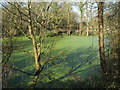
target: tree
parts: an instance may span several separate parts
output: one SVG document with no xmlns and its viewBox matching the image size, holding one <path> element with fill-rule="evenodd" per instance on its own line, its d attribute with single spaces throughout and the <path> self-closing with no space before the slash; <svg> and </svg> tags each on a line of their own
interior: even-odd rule
<svg viewBox="0 0 120 90">
<path fill-rule="evenodd" d="M 89 33 L 89 29 L 88 22 L 89 24 L 88 17 L 89 17 L 88 14 L 88 2 L 86 2 L 86 16 L 87 28 L 87 34 L 86 34 L 88 37 Z"/>
<path fill-rule="evenodd" d="M 112 3 L 106 3 L 106 6 L 107 10 L 106 8 L 105 13 L 104 17 L 105 16 L 104 18 L 106 21 L 104 24 L 106 28 L 107 32 L 106 33 L 107 38 L 109 38 L 109 42 L 108 40 L 106 47 L 107 46 L 108 49 L 107 50 L 107 72 L 109 76 L 110 77 L 112 82 L 114 82 L 118 83 L 117 81 L 120 77 L 119 78 L 120 72 L 120 60 L 119 62 L 120 58 L 120 46 L 119 48 L 120 42 L 120 30 L 119 32 L 120 28 L 119 29 L 120 23 L 119 19 L 120 15 L 120 2 L 114 2 L 116 3 L 110 2 Z"/>
<path fill-rule="evenodd" d="M 12 18 L 14 22 L 12 24 L 16 24 L 15 25 L 11 25 L 14 29 L 14 30 L 16 29 L 15 26 L 18 26 L 19 28 L 23 27 L 21 25 L 22 22 L 22 24 L 27 26 L 27 30 L 25 31 L 28 33 L 24 33 L 24 29 L 19 29 L 17 30 L 21 30 L 21 32 L 25 34 L 23 35 L 27 37 L 32 41 L 33 49 L 33 53 L 35 54 L 33 54 L 35 62 L 36 70 L 35 74 L 34 75 L 32 74 L 34 76 L 33 81 L 31 88 L 34 88 L 39 77 L 39 74 L 44 70 L 46 65 L 49 63 L 51 63 L 53 59 L 60 56 L 53 57 L 49 56 L 44 59 L 44 63 L 40 63 L 43 62 L 42 57 L 47 52 L 53 49 L 56 42 L 56 40 L 53 40 L 50 45 L 46 46 L 44 44 L 45 38 L 47 34 L 47 27 L 50 21 L 48 20 L 52 20 L 49 18 L 52 18 L 49 14 L 51 10 L 50 11 L 51 7 L 51 2 L 35 3 L 34 3 L 30 1 L 27 3 L 23 3 L 25 4 L 18 2 L 7 2 L 7 4 L 3 5 L 2 3 L 2 5 L 7 12 L 7 14 L 10 13 L 12 17 L 17 17 L 17 19 L 16 18 Z M 7 7 L 8 5 L 9 7 L 9 5 L 13 7 L 14 9 L 14 10 L 12 9 Z M 26 72 L 19 70 L 20 71 L 23 73 L 29 74 L 27 73 L 29 72 Z M 19 22 L 20 21 L 21 22 L 20 25 L 19 25 L 16 23 L 15 22 Z M 8 26 L 4 28 L 6 29 L 6 30 L 11 27 Z M 9 21 L 9 18 L 6 19 Z M 35 30 L 38 29 L 40 30 Z M 28 52 L 30 51 L 25 51 Z M 17 21 L 15 20 L 19 20 Z M 15 67 L 14 69 L 16 69 Z M 29 75 L 31 75 L 30 73 Z M 6 21 L 5 22 L 6 24 Z"/>
<path fill-rule="evenodd" d="M 83 16 L 83 6 L 84 6 L 83 2 L 80 2 L 79 4 L 80 16 L 80 20 L 79 27 L 79 31 L 78 35 L 82 35 L 82 30 L 83 26 L 82 28 L 83 24 L 83 20 L 82 22 Z"/>
<path fill-rule="evenodd" d="M 68 27 L 67 25 L 68 29 L 68 35 L 70 35 L 70 31 L 71 25 L 70 24 L 70 20 L 71 14 L 70 16 L 71 6 L 69 1 L 66 5 L 67 7 L 67 14 L 68 20 L 67 18 Z"/>
<path fill-rule="evenodd" d="M 99 2 L 98 5 L 98 22 L 99 36 L 99 49 L 100 61 L 102 70 L 105 75 L 106 73 L 106 62 L 105 57 L 104 44 L 104 28 L 103 24 L 104 26 L 103 21 L 103 14 L 104 6 L 104 2 Z"/>
<path fill-rule="evenodd" d="M 3 29 L 2 34 L 2 78 L 4 81 L 2 83 L 2 87 L 6 88 L 8 83 L 7 84 L 7 80 L 11 77 L 11 71 L 12 71 L 10 67 L 8 65 L 9 59 L 10 61 L 11 56 L 13 53 L 15 49 L 15 48 L 12 47 L 17 45 L 15 43 L 16 37 L 15 39 L 16 30 L 15 32 L 16 27 L 14 26 L 18 25 L 14 19 L 17 19 L 17 17 L 12 15 L 10 12 L 3 8 L 2 13 L 2 31 Z M 15 11 L 15 8 L 10 5 L 8 7 L 16 12 L 17 15 L 16 9 Z M 8 77 L 7 79 L 5 78 Z M 12 22 L 14 23 L 11 23 Z"/>
</svg>

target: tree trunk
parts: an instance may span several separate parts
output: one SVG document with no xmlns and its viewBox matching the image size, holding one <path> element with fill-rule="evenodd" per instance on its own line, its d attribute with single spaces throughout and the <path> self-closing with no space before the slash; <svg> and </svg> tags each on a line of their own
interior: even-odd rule
<svg viewBox="0 0 120 90">
<path fill-rule="evenodd" d="M 89 32 L 88 19 L 88 1 L 86 4 L 86 8 L 87 12 L 86 10 L 86 15 L 87 27 L 87 34 L 85 35 L 89 36 Z"/>
<path fill-rule="evenodd" d="M 82 14 L 80 17 L 80 21 L 79 30 L 79 35 L 82 35 Z"/>
<path fill-rule="evenodd" d="M 41 69 L 40 65 L 39 60 L 40 62 L 40 54 L 38 52 L 37 42 L 35 34 L 34 34 L 32 21 L 31 14 L 31 2 L 28 2 L 28 14 L 29 20 L 29 24 L 28 28 L 30 36 L 32 40 L 34 52 L 35 62 L 36 68 L 36 72 L 34 76 L 33 82 L 31 88 L 34 88 L 38 79 L 40 71 L 40 67 Z"/>
<path fill-rule="evenodd" d="M 36 66 L 36 70 L 39 70 L 40 69 L 39 58 L 37 45 L 36 38 L 33 31 L 32 24 L 31 11 L 31 2 L 28 3 L 28 7 L 29 11 L 28 9 L 29 22 L 29 26 L 28 27 L 30 36 L 32 40 L 34 52 L 35 62 Z"/>
<path fill-rule="evenodd" d="M 80 2 L 79 9 L 80 7 L 80 15 L 81 13 L 80 17 L 79 30 L 79 31 L 78 35 L 82 35 L 82 24 L 83 12 L 83 2 Z"/>
<path fill-rule="evenodd" d="M 70 34 L 70 3 L 68 1 L 68 17 L 67 21 L 68 25 L 68 31 L 67 32 L 69 36 Z"/>
<path fill-rule="evenodd" d="M 33 32 L 32 27 L 30 24 L 28 27 L 30 35 L 32 39 L 33 46 L 34 52 L 35 62 L 36 66 L 36 70 L 39 70 L 40 68 L 39 59 L 37 46 L 36 39 Z"/>
<path fill-rule="evenodd" d="M 93 20 L 94 22 L 93 17 L 93 8 L 92 10 L 93 6 L 94 3 L 93 2 L 90 8 L 90 21 L 92 21 L 90 24 L 90 28 L 89 31 L 90 29 L 93 33 L 94 26 L 93 28 L 94 24 Z M 96 26 L 95 25 L 95 27 L 96 27 Z"/>
<path fill-rule="evenodd" d="M 103 30 L 104 32 L 103 19 L 103 12 L 104 6 L 104 2 L 99 2 L 98 5 L 98 22 L 99 36 L 99 47 L 100 61 L 102 70 L 105 75 L 106 72 L 106 68 L 105 70 L 106 66 L 105 54 L 104 49 L 104 35 Z"/>
</svg>

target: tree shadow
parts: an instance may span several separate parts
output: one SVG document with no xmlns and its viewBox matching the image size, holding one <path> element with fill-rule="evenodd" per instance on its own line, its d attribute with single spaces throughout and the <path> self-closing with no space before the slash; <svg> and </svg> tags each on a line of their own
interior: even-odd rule
<svg viewBox="0 0 120 90">
<path fill-rule="evenodd" d="M 84 78 L 93 77 L 99 73 L 99 63 L 98 50 L 97 48 L 89 47 L 87 48 L 78 48 L 71 52 L 70 51 L 69 53 L 70 47 L 69 50 L 66 50 L 66 48 L 59 49 L 52 51 L 52 53 L 50 57 L 49 51 L 48 54 L 47 52 L 43 59 L 49 56 L 50 58 L 52 55 L 54 56 L 55 54 L 59 54 L 59 52 L 63 52 L 65 50 L 67 51 L 63 54 L 61 55 L 60 53 L 60 57 L 55 59 L 53 62 L 47 64 L 44 69 L 40 75 L 41 78 L 44 75 L 42 74 L 46 74 L 46 77 L 41 79 L 40 77 L 36 87 L 41 87 L 41 82 L 44 83 L 43 87 L 46 85 L 44 84 L 48 85 L 49 83 L 53 83 L 53 86 L 56 82 L 60 81 L 61 85 L 65 84 L 65 80 L 72 79 L 70 80 L 74 80 L 77 77 Z M 15 60 L 18 59 L 14 64 L 19 67 L 19 68 L 24 70 L 30 73 L 35 73 L 34 58 L 27 54 L 22 53 L 22 55 L 17 55 Z M 30 84 L 33 78 L 33 76 L 30 76 L 22 73 L 18 71 L 14 71 L 13 69 L 13 74 L 14 72 L 12 79 L 9 80 L 11 84 L 10 87 L 29 87 Z M 68 83 L 70 82 L 66 81 L 66 83 Z M 27 57 L 26 59 L 23 57 Z M 70 86 L 68 85 L 69 86 L 64 86 L 66 87 Z M 28 42 L 30 42 L 29 40 Z M 12 59 L 14 59 L 13 57 Z"/>
<path fill-rule="evenodd" d="M 57 66 L 55 67 L 52 65 L 51 65 L 47 68 L 51 68 L 48 70 L 46 68 L 45 72 L 49 72 L 47 73 L 49 74 L 53 77 L 55 78 L 51 79 L 48 80 L 51 80 L 47 83 L 56 83 L 58 81 L 63 81 L 67 79 L 65 78 L 69 79 L 71 78 L 73 79 L 79 76 L 80 77 L 84 79 L 86 78 L 98 76 L 96 75 L 100 74 L 100 68 L 99 61 L 98 52 L 98 48 L 97 50 L 93 48 L 90 47 L 86 49 L 81 49 L 81 48 L 76 50 L 73 52 L 69 54 L 67 54 L 67 56 L 64 61 L 62 61 L 56 64 L 60 64 L 59 69 Z M 37 87 L 39 87 L 39 82 L 38 85 Z M 84 55 L 85 54 L 87 55 Z M 51 73 L 53 74 L 50 74 Z M 41 80 L 40 81 L 41 83 Z"/>
<path fill-rule="evenodd" d="M 97 77 L 93 77 L 95 78 L 91 77 L 83 79 L 79 77 L 78 77 L 74 79 L 60 80 L 54 80 L 50 82 L 46 83 L 40 82 L 42 83 L 37 84 L 36 88 L 104 88 L 104 84 L 102 80 L 101 80 Z"/>
</svg>

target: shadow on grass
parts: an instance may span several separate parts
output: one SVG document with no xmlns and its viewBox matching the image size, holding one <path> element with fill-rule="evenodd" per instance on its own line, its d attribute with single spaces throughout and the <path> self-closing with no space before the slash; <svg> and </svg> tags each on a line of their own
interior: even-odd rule
<svg viewBox="0 0 120 90">
<path fill-rule="evenodd" d="M 48 85 L 50 84 L 51 85 L 52 82 L 53 86 L 55 84 L 58 84 L 58 86 L 61 82 L 61 85 L 64 85 L 61 87 L 64 87 L 65 82 L 63 81 L 70 80 L 68 79 L 73 80 L 77 77 L 81 77 L 79 78 L 85 79 L 91 77 L 93 78 L 94 77 L 99 75 L 100 77 L 99 73 L 100 75 L 100 68 L 98 54 L 98 50 L 91 49 L 91 46 L 90 48 L 84 49 L 78 49 L 73 52 L 69 54 L 68 53 L 64 61 L 62 60 L 56 60 L 59 61 L 56 66 L 56 67 L 53 66 L 55 65 L 49 65 L 48 70 L 47 69 L 44 71 L 48 73 L 45 73 L 52 76 L 48 76 L 49 78 L 47 79 L 49 79 L 47 83 L 45 84 L 44 80 L 43 81 L 44 84 L 43 87 L 44 87 L 45 88 L 46 86 L 47 84 Z M 37 85 L 37 87 L 41 87 L 41 83 L 40 85 L 41 80 L 40 79 Z M 58 64 L 59 66 L 58 68 L 57 66 Z M 60 82 L 58 82 L 59 80 Z M 51 87 L 52 87 L 52 86 L 49 86 Z"/>
<path fill-rule="evenodd" d="M 45 68 L 40 75 L 40 77 L 42 77 L 43 73 L 44 74 L 48 75 L 46 77 L 41 79 L 41 78 L 39 80 L 36 87 L 42 87 L 44 88 L 49 87 L 53 87 L 55 84 L 55 88 L 58 88 L 60 84 L 60 87 L 70 87 L 74 86 L 78 87 L 79 86 L 80 88 L 79 84 L 77 84 L 80 81 L 75 79 L 78 77 L 81 79 L 85 79 L 90 77 L 94 77 L 98 75 L 99 73 L 99 64 L 98 49 L 96 48 L 91 47 L 87 48 L 86 47 L 84 48 L 78 48 L 74 50 L 71 52 L 68 51 L 66 52 L 58 58 L 53 61 L 55 62 L 48 63 Z M 19 68 L 31 73 L 35 73 L 35 71 L 34 58 L 27 54 L 22 53 L 22 55 L 19 55 L 19 54 L 11 58 L 15 60 L 14 64 Z M 33 76 L 30 76 L 22 73 L 18 71 L 15 71 L 13 70 L 12 78 L 9 81 L 11 85 L 8 86 L 11 87 L 29 87 L 30 84 L 33 78 Z M 52 51 L 52 55 L 59 54 L 59 52 L 61 52 L 65 50 L 66 49 L 58 49 L 54 51 Z M 50 54 L 48 52 L 44 57 L 43 55 L 43 59 L 49 56 L 50 58 Z M 26 43 L 31 43 L 30 41 L 26 40 L 22 41 Z M 31 48 L 30 47 L 29 44 L 27 47 Z M 21 52 L 16 52 L 19 53 Z M 75 82 L 77 81 L 77 83 Z M 81 85 L 82 87 L 82 84 Z"/>
<path fill-rule="evenodd" d="M 93 77 L 98 74 L 99 69 L 99 65 L 98 50 L 94 49 L 96 50 L 89 48 L 85 49 L 78 49 L 68 54 L 67 52 L 67 56 L 65 53 L 63 56 L 60 57 L 64 57 L 65 56 L 64 60 L 60 59 L 60 58 L 55 60 L 55 64 L 51 63 L 49 63 L 42 73 L 44 73 L 48 75 L 50 75 L 51 76 L 47 76 L 42 80 L 40 79 L 37 84 L 37 87 L 41 87 L 40 81 L 44 83 L 43 87 L 45 86 L 49 84 L 47 83 L 53 83 L 53 86 L 57 81 L 59 85 L 60 84 L 64 86 L 65 85 L 63 85 L 66 81 L 66 85 L 68 85 L 64 87 L 70 87 L 67 83 L 70 83 L 69 82 L 65 80 L 73 80 L 77 77 L 79 76 L 79 77 L 83 79 L 86 78 L 93 76 L 91 77 Z M 24 74 L 18 71 L 12 71 L 15 72 L 11 80 L 10 81 L 12 87 L 29 87 L 29 83 L 32 81 L 32 77 Z M 24 69 L 23 70 L 26 68 L 26 65 L 24 65 L 26 60 L 30 63 L 29 58 L 25 60 L 20 61 L 16 61 L 15 64 L 17 64 L 19 66 L 18 64 L 20 64 L 20 67 Z M 31 69 L 30 66 L 27 66 L 28 68 L 25 70 L 28 72 L 34 73 L 35 71 L 36 70 L 32 67 Z M 65 49 L 59 50 L 58 50 L 54 52 L 59 52 L 64 50 Z M 31 63 L 32 66 L 34 66 L 33 64 L 35 63 Z M 42 74 L 40 74 L 40 77 L 42 77 Z M 54 77 L 53 79 L 49 79 L 52 77 Z M 74 84 L 78 85 L 75 83 L 74 83 Z M 58 82 L 59 80 L 60 82 Z M 45 84 L 46 81 L 46 85 Z M 52 87 L 51 85 L 50 87 Z M 61 81 L 62 80 L 64 81 Z"/>
<path fill-rule="evenodd" d="M 92 78 L 94 77 L 91 77 L 83 79 L 79 77 L 77 77 L 74 79 L 60 80 L 53 81 L 46 83 L 42 83 L 42 82 L 37 84 L 37 87 L 35 88 L 104 88 L 104 83 L 106 83 L 99 78 L 97 77 Z"/>
</svg>

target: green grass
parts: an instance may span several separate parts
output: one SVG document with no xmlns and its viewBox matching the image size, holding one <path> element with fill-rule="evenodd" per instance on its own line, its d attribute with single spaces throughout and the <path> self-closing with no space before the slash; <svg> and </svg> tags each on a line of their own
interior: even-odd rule
<svg viewBox="0 0 120 90">
<path fill-rule="evenodd" d="M 87 36 L 89 37 L 83 36 L 65 36 L 62 38 L 61 39 L 56 37 L 57 41 L 57 42 L 54 47 L 54 48 L 51 52 L 47 52 L 46 55 L 44 55 L 42 59 L 45 59 L 47 55 L 48 56 L 56 56 L 63 52 L 64 50 L 64 54 L 60 55 L 59 59 L 56 59 L 55 61 L 56 65 L 50 64 L 48 66 L 40 75 L 41 78 L 42 76 L 42 74 L 45 73 L 49 75 L 51 75 L 50 76 L 43 79 L 42 80 L 40 78 L 38 81 L 37 87 L 41 87 L 41 81 L 44 83 L 46 83 L 50 82 L 55 79 L 61 78 L 61 81 L 74 80 L 75 80 L 76 77 L 83 79 L 97 76 L 99 73 L 99 65 L 98 46 L 98 40 L 97 36 Z M 13 64 L 17 67 L 27 72 L 31 73 L 35 73 L 35 70 L 34 57 L 27 53 L 21 51 L 20 46 L 18 47 L 14 47 L 18 49 L 19 50 L 14 51 L 14 52 L 9 61 L 9 64 Z M 9 87 L 29 87 L 33 78 L 32 76 L 26 75 L 18 71 L 15 71 L 13 70 L 11 79 L 9 79 Z M 22 44 L 24 45 L 23 48 L 30 51 L 32 53 L 33 53 L 32 44 L 32 42 L 25 37 L 20 37 L 15 40 L 15 44 L 17 45 Z M 54 38 L 55 40 L 55 37 L 47 38 L 46 37 L 45 45 L 51 44 Z M 64 76 L 71 70 L 73 74 L 66 76 L 68 77 Z"/>
</svg>

